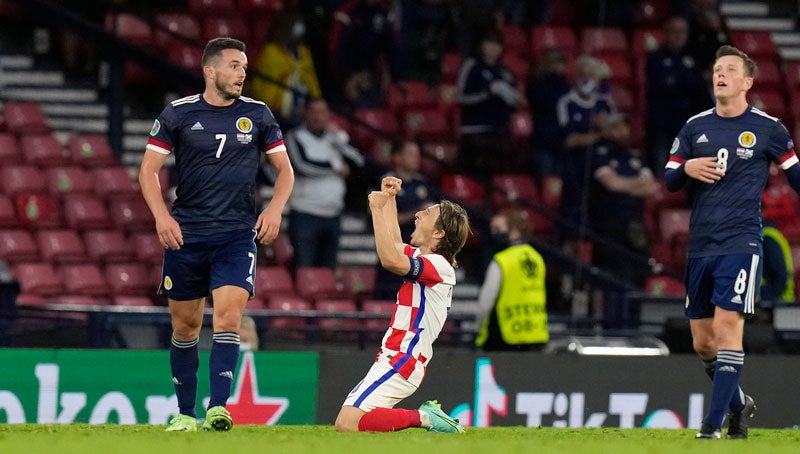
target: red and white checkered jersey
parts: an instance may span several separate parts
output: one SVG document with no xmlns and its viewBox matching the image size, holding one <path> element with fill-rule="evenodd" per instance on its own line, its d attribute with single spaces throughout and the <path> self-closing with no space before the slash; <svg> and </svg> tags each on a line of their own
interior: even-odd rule
<svg viewBox="0 0 800 454">
<path fill-rule="evenodd" d="M 403 377 L 418 386 L 424 377 L 426 367 L 433 355 L 432 345 L 442 329 L 451 305 L 453 288 L 456 282 L 454 268 L 444 257 L 438 254 L 429 254 L 421 255 L 419 249 L 406 245 L 404 253 L 412 258 L 412 267 L 398 292 L 396 305 L 389 327 L 382 341 L 381 355 L 388 357 L 393 368 Z"/>
</svg>

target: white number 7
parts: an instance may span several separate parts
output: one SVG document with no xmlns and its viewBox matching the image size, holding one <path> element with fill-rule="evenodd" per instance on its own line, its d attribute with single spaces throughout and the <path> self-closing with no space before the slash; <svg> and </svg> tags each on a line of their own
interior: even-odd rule
<svg viewBox="0 0 800 454">
<path fill-rule="evenodd" d="M 216 158 L 220 158 L 222 150 L 226 141 L 226 134 L 216 134 L 215 137 L 218 140 L 220 140 L 220 143 L 216 153 Z"/>
</svg>

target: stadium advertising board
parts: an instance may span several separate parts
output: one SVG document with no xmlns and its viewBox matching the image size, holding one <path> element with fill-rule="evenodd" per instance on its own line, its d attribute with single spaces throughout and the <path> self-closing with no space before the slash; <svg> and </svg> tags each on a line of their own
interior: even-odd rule
<svg viewBox="0 0 800 454">
<path fill-rule="evenodd" d="M 177 402 L 172 384 L 167 351 L 19 350 L 0 350 L 0 423 L 65 423 L 78 422 L 96 424 L 107 423 L 134 424 L 138 423 L 165 424 L 177 411 Z M 298 353 L 248 352 L 241 355 L 234 379 L 231 398 L 227 407 L 238 424 L 312 424 L 316 421 L 318 362 L 318 354 L 311 352 Z M 208 352 L 200 352 L 198 411 L 208 402 Z"/>
<path fill-rule="evenodd" d="M 502 353 L 487 355 L 452 352 L 437 352 L 424 382 L 414 395 L 399 405 L 403 408 L 415 408 L 428 399 L 438 399 L 445 409 L 467 426 L 480 427 L 499 426 L 604 427 L 699 428 L 710 398 L 711 384 L 698 358 L 692 355 L 676 355 L 665 357 L 593 357 L 564 354 Z M 790 356 L 751 355 L 746 358 L 742 386 L 757 401 L 758 411 L 751 425 L 755 427 L 780 428 L 800 426 L 800 396 L 795 391 L 800 371 L 800 361 Z M 369 355 L 344 358 L 331 354 L 322 354 L 320 387 L 336 394 L 332 403 L 323 395 L 320 401 L 320 423 L 331 423 L 349 389 L 358 382 L 370 363 Z M 352 362 L 358 360 L 364 361 L 362 367 Z"/>
</svg>

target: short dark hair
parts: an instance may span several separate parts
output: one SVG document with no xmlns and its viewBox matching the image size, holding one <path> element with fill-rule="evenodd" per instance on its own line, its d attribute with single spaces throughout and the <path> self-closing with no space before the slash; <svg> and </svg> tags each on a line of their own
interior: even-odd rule
<svg viewBox="0 0 800 454">
<path fill-rule="evenodd" d="M 716 59 L 715 61 L 722 57 L 731 55 L 740 57 L 743 60 L 745 73 L 748 77 L 755 77 L 757 72 L 757 67 L 755 62 L 744 52 L 733 46 L 728 45 L 724 45 L 720 47 L 716 53 Z"/>
<path fill-rule="evenodd" d="M 202 57 L 202 66 L 210 66 L 211 60 L 220 55 L 221 52 L 226 49 L 234 49 L 245 53 L 246 47 L 242 41 L 229 37 L 220 37 L 209 40 L 206 45 Z"/>
<path fill-rule="evenodd" d="M 470 233 L 469 219 L 465 210 L 459 205 L 451 201 L 441 199 L 440 204 L 440 213 L 435 225 L 435 229 L 444 231 L 445 235 L 440 240 L 435 248 L 434 252 L 445 257 L 452 266 L 457 266 L 456 256 L 460 251 L 466 242 L 467 238 Z"/>
<path fill-rule="evenodd" d="M 404 150 L 407 145 L 412 144 L 416 144 L 415 140 L 409 139 L 396 139 L 391 142 L 390 154 L 392 157 L 398 155 Z"/>
</svg>

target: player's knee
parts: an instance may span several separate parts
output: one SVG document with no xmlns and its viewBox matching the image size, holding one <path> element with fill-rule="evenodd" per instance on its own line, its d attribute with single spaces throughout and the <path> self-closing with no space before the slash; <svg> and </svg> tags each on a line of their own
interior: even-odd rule
<svg viewBox="0 0 800 454">
<path fill-rule="evenodd" d="M 358 421 L 354 421 L 350 418 L 343 416 L 341 413 L 335 420 L 334 427 L 337 432 L 354 432 L 358 431 Z"/>
<path fill-rule="evenodd" d="M 716 348 L 714 345 L 714 343 L 707 340 L 695 339 L 693 342 L 693 349 L 700 357 L 705 358 L 713 358 L 716 354 Z"/>
</svg>

